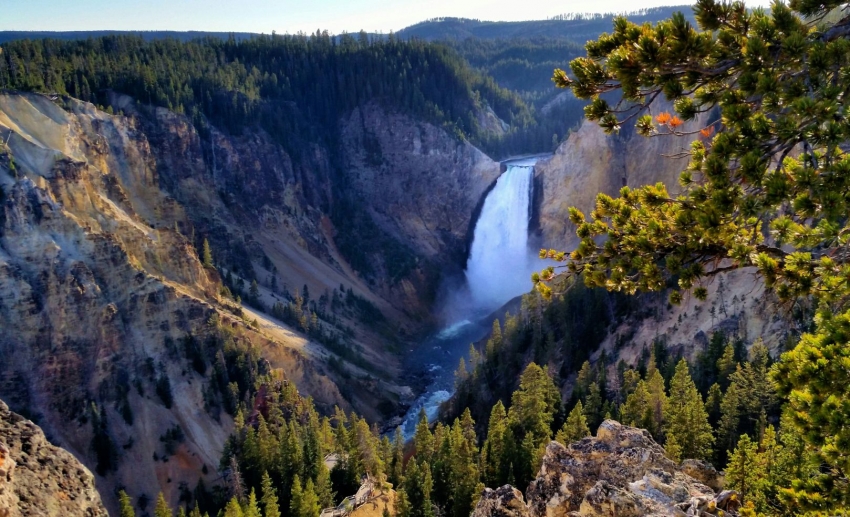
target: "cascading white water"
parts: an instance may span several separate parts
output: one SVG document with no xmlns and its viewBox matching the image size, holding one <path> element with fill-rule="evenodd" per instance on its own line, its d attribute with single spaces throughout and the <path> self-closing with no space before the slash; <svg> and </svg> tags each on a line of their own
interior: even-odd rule
<svg viewBox="0 0 850 517">
<path fill-rule="evenodd" d="M 494 309 L 512 298 L 531 290 L 530 275 L 532 268 L 528 246 L 528 230 L 531 214 L 530 208 L 533 184 L 533 165 L 509 165 L 485 200 L 482 210 L 475 227 L 471 251 L 467 264 L 466 277 L 473 303 L 477 308 L 489 310 Z"/>
<path fill-rule="evenodd" d="M 472 246 L 466 269 L 468 293 L 458 293 L 459 298 L 454 301 L 455 308 L 453 321 L 423 345 L 409 360 L 425 366 L 433 379 L 427 391 L 416 400 L 403 419 L 402 430 L 406 439 L 413 437 L 420 410 L 424 409 L 429 420 L 433 420 L 441 403 L 449 398 L 454 384 L 453 370 L 469 348 L 469 344 L 485 337 L 490 328 L 490 322 L 481 319 L 482 314 L 496 309 L 513 298 L 531 290 L 530 274 L 539 266 L 532 259 L 533 255 L 528 248 L 528 232 L 530 220 L 533 183 L 533 169 L 537 156 L 510 164 L 486 198 L 474 230 Z"/>
</svg>

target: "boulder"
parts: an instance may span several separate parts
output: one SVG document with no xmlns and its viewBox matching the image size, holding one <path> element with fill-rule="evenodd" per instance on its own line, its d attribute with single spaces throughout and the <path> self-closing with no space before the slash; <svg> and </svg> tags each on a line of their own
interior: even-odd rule
<svg viewBox="0 0 850 517">
<path fill-rule="evenodd" d="M 486 488 L 476 508 L 471 517 L 528 517 L 529 513 L 528 508 L 524 502 L 522 493 L 515 488 L 509 485 L 505 485 L 495 490 Z"/>
</svg>

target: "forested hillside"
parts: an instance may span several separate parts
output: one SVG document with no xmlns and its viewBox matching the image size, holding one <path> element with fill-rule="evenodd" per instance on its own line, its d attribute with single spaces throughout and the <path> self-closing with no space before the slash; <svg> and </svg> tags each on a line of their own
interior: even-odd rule
<svg viewBox="0 0 850 517">
<path fill-rule="evenodd" d="M 691 5 L 680 5 L 645 9 L 625 13 L 581 14 L 574 13 L 557 16 L 550 19 L 509 22 L 447 17 L 428 20 L 406 28 L 397 33 L 402 37 L 414 37 L 433 41 L 438 40 L 461 40 L 469 38 L 489 39 L 540 38 L 569 39 L 584 44 L 587 40 L 596 38 L 601 33 L 610 31 L 613 20 L 618 16 L 625 16 L 636 23 L 656 22 L 667 18 L 678 11 L 691 15 Z"/>
<path fill-rule="evenodd" d="M 6 43 L 0 65 L 0 88 L 59 93 L 103 105 L 107 104 L 107 90 L 115 90 L 146 102 L 189 114 L 200 129 L 205 120 L 236 133 L 251 125 L 258 124 L 294 152 L 311 138 L 334 139 L 333 129 L 342 114 L 372 99 L 378 99 L 437 123 L 444 124 L 473 139 L 487 131 L 478 125 L 475 113 L 485 102 L 507 123 L 522 127 L 532 122 L 527 109 L 516 96 L 465 65 L 462 59 L 444 47 L 422 43 L 348 36 L 338 41 L 325 33 L 311 36 L 261 36 L 247 40 L 209 38 L 187 42 L 169 39 L 146 42 L 141 36 L 111 36 L 81 41 L 25 40 Z"/>
</svg>

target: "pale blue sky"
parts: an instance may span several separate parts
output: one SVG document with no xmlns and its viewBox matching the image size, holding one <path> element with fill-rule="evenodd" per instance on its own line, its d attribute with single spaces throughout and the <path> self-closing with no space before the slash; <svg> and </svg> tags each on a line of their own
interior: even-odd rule
<svg viewBox="0 0 850 517">
<path fill-rule="evenodd" d="M 496 20 L 518 20 L 541 19 L 568 12 L 618 12 L 653 6 L 685 4 L 688 0 L 379 0 L 34 0 L 0 0 L 0 30 L 192 30 L 277 33 L 313 32 L 320 28 L 335 33 L 360 31 L 385 32 L 397 30 L 428 18 L 449 16 Z M 749 0 L 748 5 L 768 5 L 768 0 Z"/>
</svg>

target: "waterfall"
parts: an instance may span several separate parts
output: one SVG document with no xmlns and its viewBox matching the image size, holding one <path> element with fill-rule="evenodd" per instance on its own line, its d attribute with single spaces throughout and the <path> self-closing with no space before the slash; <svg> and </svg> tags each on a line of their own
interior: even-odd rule
<svg viewBox="0 0 850 517">
<path fill-rule="evenodd" d="M 531 214 L 533 165 L 509 165 L 485 200 L 481 213 L 475 227 L 472 246 L 466 269 L 466 276 L 472 300 L 478 309 L 493 310 L 514 297 L 529 291 L 531 287 L 530 275 L 534 269 L 528 246 L 528 230 Z"/>
</svg>

